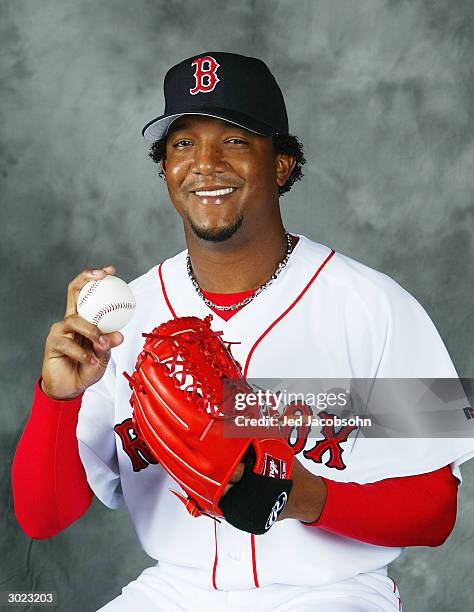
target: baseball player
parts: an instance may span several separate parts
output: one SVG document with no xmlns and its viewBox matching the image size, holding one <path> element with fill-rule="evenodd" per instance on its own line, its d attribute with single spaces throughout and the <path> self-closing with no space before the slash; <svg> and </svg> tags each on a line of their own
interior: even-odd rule
<svg viewBox="0 0 474 612">
<path fill-rule="evenodd" d="M 304 160 L 300 141 L 290 134 L 284 100 L 279 87 L 266 65 L 258 59 L 224 52 L 207 52 L 185 60 L 168 70 L 164 84 L 166 111 L 143 128 L 144 137 L 153 141 L 150 157 L 160 165 L 172 203 L 182 220 L 188 249 L 157 265 L 130 284 L 137 302 L 136 314 L 123 331 L 105 334 L 76 314 L 77 294 L 87 281 L 114 273 L 114 267 L 83 271 L 69 284 L 65 318 L 52 326 L 46 342 L 42 374 L 36 387 L 32 412 L 16 452 L 13 468 L 15 510 L 21 526 L 32 537 L 50 537 L 84 514 L 94 495 L 112 510 L 125 504 L 144 552 L 157 561 L 100 610 L 111 612 L 138 610 L 317 610 L 327 612 L 368 612 L 401 610 L 400 595 L 386 568 L 408 545 L 441 545 L 454 527 L 460 464 L 474 455 L 471 439 L 360 439 L 352 429 L 329 428 L 317 442 L 298 430 L 291 441 L 295 456 L 291 493 L 285 506 L 277 509 L 278 519 L 264 535 L 257 535 L 209 517 L 192 518 L 170 491 L 178 485 L 141 444 L 131 421 L 130 387 L 122 372 L 131 372 L 143 345 L 143 333 L 168 320 L 184 316 L 213 317 L 212 326 L 235 344 L 232 349 L 245 378 L 457 378 L 456 371 L 435 327 L 418 302 L 389 277 L 283 227 L 278 199 L 301 177 Z M 240 464 L 226 489 L 238 491 L 246 469 Z M 260 503 L 258 493 L 246 500 L 249 506 Z"/>
</svg>

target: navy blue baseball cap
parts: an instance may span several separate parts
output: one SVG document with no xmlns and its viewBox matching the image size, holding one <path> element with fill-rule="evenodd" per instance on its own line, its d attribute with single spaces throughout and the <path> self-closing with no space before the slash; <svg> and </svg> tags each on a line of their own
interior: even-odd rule
<svg viewBox="0 0 474 612">
<path fill-rule="evenodd" d="M 166 135 L 169 127 L 178 117 L 190 114 L 203 115 L 218 118 L 232 123 L 256 133 L 269 136 L 288 133 L 288 118 L 282 93 L 274 77 L 264 62 L 256 58 L 225 52 L 206 52 L 184 60 L 171 68 L 166 74 L 164 82 L 165 110 L 163 114 L 149 122 L 142 130 L 143 136 L 149 140 L 158 140 Z"/>
</svg>

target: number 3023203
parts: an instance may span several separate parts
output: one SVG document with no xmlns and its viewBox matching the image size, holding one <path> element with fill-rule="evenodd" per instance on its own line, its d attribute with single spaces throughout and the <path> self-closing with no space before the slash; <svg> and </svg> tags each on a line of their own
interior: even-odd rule
<svg viewBox="0 0 474 612">
<path fill-rule="evenodd" d="M 39 606 L 53 606 L 57 604 L 57 593 L 53 591 L 0 591 L 0 605 L 12 605 L 12 606 L 24 604 L 31 604 Z"/>
</svg>

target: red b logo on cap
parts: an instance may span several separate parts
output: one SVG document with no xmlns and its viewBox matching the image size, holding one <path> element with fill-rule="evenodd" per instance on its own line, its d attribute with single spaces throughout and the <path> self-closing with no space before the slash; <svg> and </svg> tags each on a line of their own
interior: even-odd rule
<svg viewBox="0 0 474 612">
<path fill-rule="evenodd" d="M 208 93 L 214 90 L 215 87 L 220 80 L 217 76 L 216 71 L 220 65 L 212 56 L 203 56 L 205 57 L 198 58 L 193 61 L 191 65 L 196 67 L 194 76 L 196 81 L 195 87 L 190 90 L 190 94 L 194 95 L 198 93 Z"/>
</svg>

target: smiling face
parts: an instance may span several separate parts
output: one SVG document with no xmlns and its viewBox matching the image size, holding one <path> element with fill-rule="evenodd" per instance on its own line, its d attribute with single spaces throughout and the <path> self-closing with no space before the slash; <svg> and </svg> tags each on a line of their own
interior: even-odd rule
<svg viewBox="0 0 474 612">
<path fill-rule="evenodd" d="M 219 242 L 232 237 L 238 230 L 257 233 L 275 225 L 275 220 L 280 218 L 278 202 L 278 187 L 286 182 L 293 165 L 293 158 L 275 153 L 271 137 L 262 136 L 222 120 L 203 116 L 186 115 L 176 120 L 169 129 L 166 146 L 166 156 L 162 163 L 170 198 L 185 224 L 195 235 L 204 240 Z"/>
</svg>

